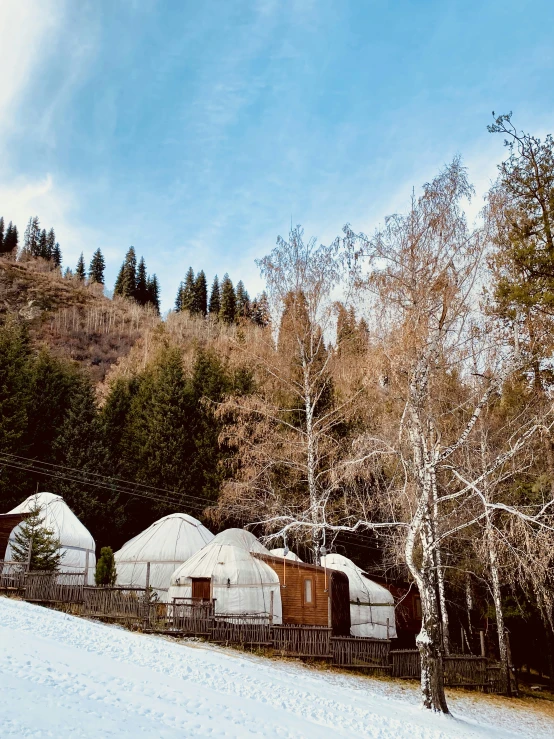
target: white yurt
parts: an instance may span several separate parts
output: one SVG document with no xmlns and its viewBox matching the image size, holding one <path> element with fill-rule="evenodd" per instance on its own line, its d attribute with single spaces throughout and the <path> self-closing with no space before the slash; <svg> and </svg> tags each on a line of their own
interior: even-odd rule
<svg viewBox="0 0 554 739">
<path fill-rule="evenodd" d="M 117 585 L 131 587 L 146 587 L 147 563 L 150 563 L 149 585 L 157 592 L 161 600 L 166 601 L 171 576 L 175 569 L 213 539 L 213 534 L 196 519 L 189 515 L 175 512 L 160 519 L 126 543 L 114 555 L 117 573 Z"/>
<path fill-rule="evenodd" d="M 241 614 L 272 616 L 275 624 L 282 624 L 282 609 L 279 578 L 269 565 L 252 555 L 252 553 L 269 554 L 268 550 L 249 532 L 239 529 L 229 529 L 218 534 L 211 542 L 176 569 L 172 576 L 167 600 L 178 598 L 205 597 L 204 593 L 215 599 L 215 614 L 243 615 Z"/>
<path fill-rule="evenodd" d="M 270 550 L 270 554 L 277 557 L 284 557 L 288 560 L 299 562 L 303 562 L 296 554 L 289 550 L 285 556 L 284 553 L 284 548 L 278 548 Z"/>
<path fill-rule="evenodd" d="M 321 565 L 334 570 L 342 571 L 347 575 L 349 582 L 351 622 L 351 632 L 352 636 L 368 637 L 379 639 L 396 638 L 396 631 L 394 601 L 392 594 L 385 588 L 369 579 L 362 570 L 349 559 L 341 555 L 332 553 L 321 557 Z"/>
<path fill-rule="evenodd" d="M 8 513 L 18 513 L 31 511 L 37 504 L 40 508 L 45 527 L 52 530 L 59 539 L 63 555 L 60 566 L 61 572 L 84 572 L 88 556 L 88 584 L 93 586 L 96 562 L 95 555 L 95 541 L 89 532 L 67 505 L 61 496 L 47 492 L 41 492 L 29 497 L 18 506 L 13 509 Z M 11 559 L 11 544 L 19 527 L 15 527 L 11 533 L 5 556 L 6 561 Z"/>
</svg>

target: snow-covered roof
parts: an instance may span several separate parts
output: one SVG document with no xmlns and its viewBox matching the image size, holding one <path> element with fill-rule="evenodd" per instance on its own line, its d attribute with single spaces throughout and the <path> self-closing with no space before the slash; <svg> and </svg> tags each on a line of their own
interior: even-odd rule
<svg viewBox="0 0 554 739">
<path fill-rule="evenodd" d="M 369 579 L 362 569 L 349 559 L 339 554 L 332 553 L 321 557 L 321 564 L 327 568 L 344 572 L 348 576 L 351 608 L 351 633 L 355 636 L 361 636 L 377 638 L 392 638 L 396 636 L 394 601 L 392 594 L 385 588 Z"/>
<path fill-rule="evenodd" d="M 262 554 L 269 554 L 269 550 L 261 544 L 257 538 L 250 532 L 246 530 L 238 528 L 231 528 L 221 532 L 215 536 L 212 543 L 220 544 L 239 547 L 249 552 L 256 552 Z"/>
<path fill-rule="evenodd" d="M 116 565 L 118 584 L 139 587 L 145 587 L 147 563 L 150 562 L 150 586 L 161 591 L 168 589 L 171 575 L 177 567 L 212 540 L 214 535 L 196 519 L 187 514 L 175 513 L 162 518 L 124 544 L 122 548 L 114 554 Z"/>
<path fill-rule="evenodd" d="M 171 578 L 168 599 L 192 596 L 192 578 L 209 578 L 211 582 L 211 597 L 216 599 L 215 613 L 224 614 L 270 614 L 272 602 L 274 623 L 282 623 L 282 610 L 279 578 L 272 568 L 263 561 L 251 555 L 250 551 L 267 554 L 269 552 L 248 532 L 243 532 L 239 529 L 232 529 L 215 537 L 211 542 L 176 569 Z M 239 545 L 226 543 L 228 541 L 238 541 Z M 249 535 L 242 538 L 237 532 Z"/>
<path fill-rule="evenodd" d="M 63 554 L 60 567 L 64 571 L 83 571 L 86 563 L 86 556 L 88 551 L 89 569 L 88 583 L 93 583 L 93 575 L 95 564 L 95 541 L 90 533 L 65 502 L 61 496 L 48 492 L 42 492 L 30 496 L 19 505 L 12 509 L 9 513 L 30 512 L 37 504 L 40 508 L 45 527 L 52 530 L 59 540 Z M 8 561 L 11 557 L 11 547 L 8 543 L 5 557 Z M 10 540 L 13 540 L 18 527 L 15 527 L 10 536 Z"/>
<path fill-rule="evenodd" d="M 285 558 L 292 561 L 303 562 L 296 554 L 289 550 Z M 284 557 L 284 548 L 278 548 L 270 550 L 270 554 L 280 557 Z"/>
</svg>

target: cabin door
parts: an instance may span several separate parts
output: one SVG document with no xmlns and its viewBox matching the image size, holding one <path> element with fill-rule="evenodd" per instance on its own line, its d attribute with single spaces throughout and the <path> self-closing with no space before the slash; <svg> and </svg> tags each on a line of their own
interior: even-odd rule
<svg viewBox="0 0 554 739">
<path fill-rule="evenodd" d="M 331 585 L 331 624 L 333 636 L 349 636 L 351 624 L 350 611 L 350 602 L 349 581 L 346 574 L 338 571 L 331 572 L 327 571 L 330 575 Z"/>
<path fill-rule="evenodd" d="M 206 600 L 210 600 L 211 592 L 211 578 L 192 578 L 192 598 L 197 599 Z"/>
</svg>

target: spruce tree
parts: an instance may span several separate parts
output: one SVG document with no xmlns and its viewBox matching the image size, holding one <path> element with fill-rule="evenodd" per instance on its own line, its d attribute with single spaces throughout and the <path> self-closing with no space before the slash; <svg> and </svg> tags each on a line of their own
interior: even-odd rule
<svg viewBox="0 0 554 739">
<path fill-rule="evenodd" d="M 144 258 L 141 256 L 136 273 L 136 286 L 134 296 L 135 300 L 142 306 L 146 305 L 149 301 L 148 279 L 146 269 Z"/>
<path fill-rule="evenodd" d="M 261 327 L 267 327 L 270 323 L 270 318 L 269 303 L 266 292 L 264 291 L 253 301 L 251 316 L 254 323 Z"/>
<path fill-rule="evenodd" d="M 36 501 L 30 511 L 30 515 L 19 525 L 14 534 L 14 540 L 11 545 L 11 554 L 13 561 L 25 564 L 29 561 L 29 548 L 31 552 L 29 571 L 58 571 L 63 555 L 60 546 L 60 542 L 53 531 L 44 526 L 44 519 L 40 505 Z"/>
<path fill-rule="evenodd" d="M 46 229 L 42 229 L 40 233 L 38 245 L 38 252 L 36 256 L 46 259 L 48 259 L 48 242 Z"/>
<path fill-rule="evenodd" d="M 22 252 L 22 257 L 35 257 L 40 256 L 39 250 L 40 230 L 40 226 L 38 216 L 34 216 L 29 219 L 24 235 L 24 240 Z"/>
<path fill-rule="evenodd" d="M 46 247 L 45 258 L 51 260 L 53 259 L 54 251 L 56 244 L 55 230 L 52 227 L 47 234 L 46 243 Z"/>
<path fill-rule="evenodd" d="M 235 321 L 236 313 L 236 297 L 233 285 L 231 280 L 227 274 L 225 274 L 221 285 L 221 301 L 219 315 L 220 319 L 229 325 Z"/>
<path fill-rule="evenodd" d="M 195 278 L 193 268 L 189 267 L 182 285 L 180 300 L 180 311 L 188 310 L 191 314 L 193 311 L 195 299 Z"/>
<path fill-rule="evenodd" d="M 100 554 L 100 557 L 96 565 L 95 578 L 95 584 L 98 586 L 114 586 L 116 581 L 117 575 L 113 550 L 109 547 L 102 547 Z"/>
<path fill-rule="evenodd" d="M 9 319 L 5 322 L 0 324 L 0 450 L 7 452 L 19 453 L 27 424 L 27 413 L 29 397 L 29 364 L 31 356 L 27 332 L 25 328 L 14 320 Z M 0 469 L 0 480 L 2 473 Z"/>
<path fill-rule="evenodd" d="M 63 275 L 65 279 L 71 279 L 73 276 L 73 272 L 70 267 L 66 267 L 66 268 Z"/>
<path fill-rule="evenodd" d="M 149 277 L 147 281 L 147 290 L 148 298 L 147 302 L 153 306 L 158 314 L 160 313 L 160 292 L 158 280 L 155 274 Z"/>
<path fill-rule="evenodd" d="M 89 279 L 90 283 L 104 284 L 104 280 L 105 260 L 99 247 L 94 253 L 91 260 L 89 268 Z"/>
<path fill-rule="evenodd" d="M 79 281 L 84 282 L 86 277 L 86 271 L 83 253 L 81 252 L 78 262 L 76 267 L 75 274 Z"/>
<path fill-rule="evenodd" d="M 132 245 L 127 252 L 115 285 L 114 291 L 114 295 L 120 295 L 121 297 L 132 298 L 135 296 L 136 286 L 136 255 L 134 247 Z"/>
<path fill-rule="evenodd" d="M 61 250 L 60 246 L 58 242 L 56 242 L 53 248 L 52 253 L 52 262 L 56 267 L 61 268 L 62 262 L 62 257 Z"/>
<path fill-rule="evenodd" d="M 194 284 L 194 296 L 192 308 L 192 312 L 203 316 L 207 316 L 208 305 L 207 286 L 207 282 L 205 274 L 203 270 L 201 270 L 196 277 Z"/>
<path fill-rule="evenodd" d="M 250 317 L 251 309 L 250 298 L 241 279 L 237 284 L 236 291 L 236 317 L 237 319 Z"/>
<path fill-rule="evenodd" d="M 4 232 L 5 231 L 4 218 L 0 216 L 0 253 L 3 253 Z"/>
<path fill-rule="evenodd" d="M 212 317 L 219 318 L 219 314 L 221 305 L 220 292 L 220 288 L 219 281 L 217 275 L 214 278 L 211 289 L 208 309 L 209 313 Z"/>
<path fill-rule="evenodd" d="M 17 227 L 13 225 L 11 221 L 3 233 L 3 238 L 1 239 L 0 250 L 0 255 L 3 254 L 10 256 L 15 255 L 18 245 L 18 236 Z"/>
</svg>

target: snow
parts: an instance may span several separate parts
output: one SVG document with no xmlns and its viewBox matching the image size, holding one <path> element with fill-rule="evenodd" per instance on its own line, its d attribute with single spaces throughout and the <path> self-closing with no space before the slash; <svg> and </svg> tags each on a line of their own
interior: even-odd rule
<svg viewBox="0 0 554 739">
<path fill-rule="evenodd" d="M 418 707 L 418 692 L 413 686 L 316 670 L 291 662 L 266 659 L 193 641 L 177 642 L 159 637 L 139 634 L 10 599 L 0 598 L 0 737 L 108 738 L 165 737 L 371 737 L 375 739 L 434 739 L 477 737 L 532 737 L 539 739 L 554 736 L 554 722 L 540 714 L 499 699 L 460 694 L 457 698 L 449 697 L 455 718 L 433 715 Z"/>
</svg>

